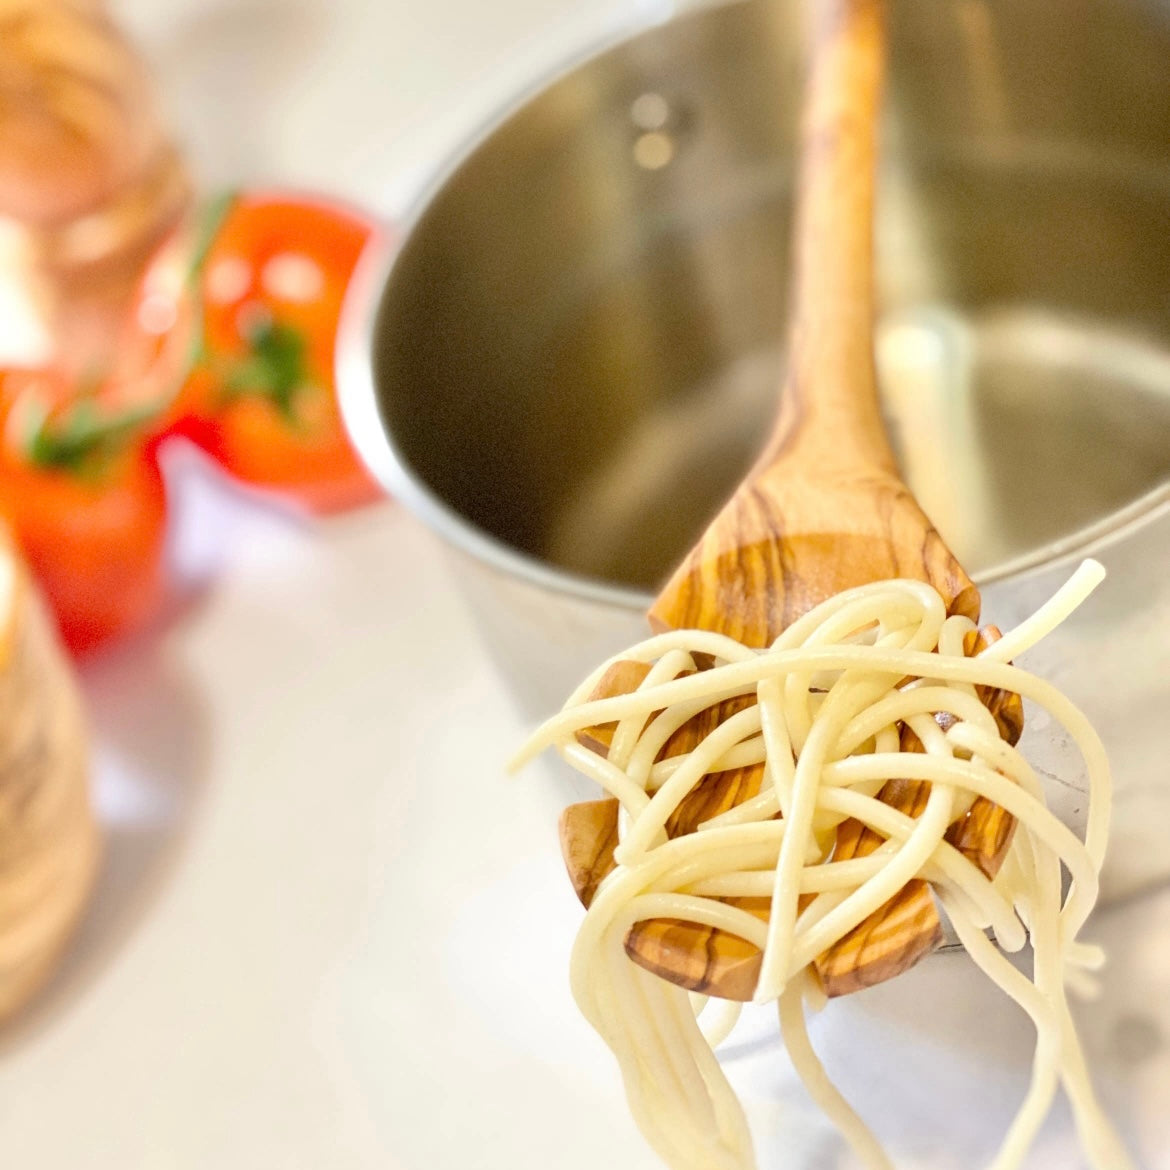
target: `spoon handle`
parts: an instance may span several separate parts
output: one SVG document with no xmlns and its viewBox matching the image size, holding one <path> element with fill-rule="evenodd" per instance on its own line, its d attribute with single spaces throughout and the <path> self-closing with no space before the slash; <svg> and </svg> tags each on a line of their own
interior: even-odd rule
<svg viewBox="0 0 1170 1170">
<path fill-rule="evenodd" d="M 811 5 L 813 41 L 801 132 L 794 245 L 793 303 L 788 368 L 776 427 L 756 470 L 796 460 L 814 465 L 826 475 L 864 465 L 894 472 L 896 467 L 880 413 L 873 354 L 873 214 L 879 108 L 885 64 L 886 0 L 817 0 Z"/>
</svg>

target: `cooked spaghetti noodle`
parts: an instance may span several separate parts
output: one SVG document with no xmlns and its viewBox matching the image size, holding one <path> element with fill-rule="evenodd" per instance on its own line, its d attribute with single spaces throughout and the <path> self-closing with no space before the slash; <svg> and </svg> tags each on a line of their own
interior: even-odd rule
<svg viewBox="0 0 1170 1170">
<path fill-rule="evenodd" d="M 782 1035 L 792 1062 L 811 1094 L 869 1168 L 892 1167 L 880 1145 L 830 1082 L 809 1043 L 803 1008 L 825 1002 L 813 962 L 916 878 L 926 880 L 974 963 L 1030 1016 L 1038 1035 L 1031 1085 L 992 1169 L 1019 1167 L 1061 1084 L 1070 1100 L 1083 1147 L 1095 1170 L 1123 1170 L 1132 1164 L 1096 1100 L 1069 1010 L 1065 988 L 1088 991 L 1103 955 L 1077 938 L 1095 902 L 1110 816 L 1110 774 L 1101 742 L 1081 712 L 1056 687 L 1008 663 L 1064 621 L 1105 575 L 1097 563 L 1087 561 L 1041 611 L 972 658 L 963 652 L 971 621 L 947 614 L 943 600 L 929 585 L 903 580 L 881 582 L 838 594 L 791 625 L 768 650 L 757 651 L 720 635 L 690 629 L 652 637 L 619 657 L 652 666 L 637 690 L 608 698 L 589 698 L 613 661 L 600 667 L 522 749 L 517 766 L 550 745 L 621 802 L 615 866 L 598 888 L 574 946 L 571 977 L 575 1000 L 619 1061 L 633 1114 L 650 1143 L 674 1170 L 743 1170 L 755 1164 L 746 1118 L 712 1051 L 735 1020 L 727 1015 L 705 1036 L 697 1017 L 703 1001 L 631 962 L 624 945 L 632 926 L 651 919 L 673 919 L 717 928 L 748 941 L 763 951 L 755 1001 L 777 1002 Z M 1089 776 L 1088 819 L 1083 841 L 1048 811 L 1038 777 L 976 695 L 976 686 L 1010 691 L 1050 711 L 1080 749 Z M 992 881 L 944 838 L 979 796 L 1015 816 L 1018 824 L 1000 874 Z M 665 833 L 669 819 L 705 775 L 765 763 L 761 793 L 673 839 Z M 701 711 L 742 695 L 756 698 L 682 755 L 658 758 L 667 738 Z M 834 861 L 834 828 L 851 817 L 885 839 L 869 856 Z M 876 799 L 884 783 L 898 777 L 928 784 L 926 806 L 913 818 Z M 580 731 L 614 724 L 612 742 L 604 755 L 579 742 Z M 766 922 L 722 898 L 769 897 Z M 1030 980 L 1006 958 L 1027 942 L 1034 953 Z M 924 753 L 899 750 L 903 726 L 919 736 Z M 1073 879 L 1062 903 L 1062 866 Z"/>
</svg>

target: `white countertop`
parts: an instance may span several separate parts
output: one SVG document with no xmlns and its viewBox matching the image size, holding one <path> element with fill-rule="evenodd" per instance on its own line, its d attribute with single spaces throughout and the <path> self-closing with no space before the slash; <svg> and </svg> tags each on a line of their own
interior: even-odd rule
<svg viewBox="0 0 1170 1170">
<path fill-rule="evenodd" d="M 84 673 L 98 748 L 99 803 L 109 827 L 108 860 L 95 905 L 60 977 L 26 1017 L 0 1036 L 0 1165 L 40 1170 L 482 1170 L 654 1168 L 625 1114 L 614 1067 L 574 1011 L 566 985 L 567 951 L 580 913 L 562 877 L 553 828 L 562 793 L 538 773 L 507 783 L 497 766 L 523 732 L 481 651 L 434 542 L 393 503 L 323 525 L 302 524 L 239 496 L 198 467 L 182 466 L 176 545 L 191 597 L 165 628 L 100 658 Z M 168 101 L 203 174 L 213 182 L 244 176 L 340 191 L 388 212 L 401 207 L 430 165 L 505 93 L 639 12 L 633 3 L 526 0 L 413 2 L 124 0 L 117 5 L 159 62 Z M 1029 1029 L 959 958 L 940 957 L 885 988 L 831 1007 L 813 1029 L 832 1069 L 899 1154 L 902 1170 L 953 1170 L 985 1164 L 1025 1084 Z M 1150 1170 L 1170 1170 L 1170 895 L 1112 910 L 1091 932 L 1113 950 L 1103 1003 L 1082 1013 L 1099 1080 Z M 766 1168 L 846 1166 L 824 1123 L 808 1110 L 767 1018 L 750 1017 L 734 1039 L 729 1067 L 745 1091 Z M 1057 1110 L 1029 1166 L 1075 1166 L 1065 1111 Z"/>
</svg>

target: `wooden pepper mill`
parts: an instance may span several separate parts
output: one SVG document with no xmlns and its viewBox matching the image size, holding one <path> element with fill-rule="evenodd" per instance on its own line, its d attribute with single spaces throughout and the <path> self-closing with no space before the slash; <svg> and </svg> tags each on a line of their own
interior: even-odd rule
<svg viewBox="0 0 1170 1170">
<path fill-rule="evenodd" d="M 80 698 L 70 666 L 29 574 L 5 531 L 0 526 L 0 1022 L 17 1010 L 50 975 L 93 886 L 99 857 L 99 834 L 88 787 L 88 750 Z"/>
</svg>

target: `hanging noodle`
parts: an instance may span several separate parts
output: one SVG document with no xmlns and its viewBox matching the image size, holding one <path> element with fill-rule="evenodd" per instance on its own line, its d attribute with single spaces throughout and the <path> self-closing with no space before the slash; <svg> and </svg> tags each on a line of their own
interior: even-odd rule
<svg viewBox="0 0 1170 1170">
<path fill-rule="evenodd" d="M 893 1163 L 831 1082 L 808 1042 L 803 1009 L 825 1001 L 813 961 L 916 878 L 925 879 L 974 963 L 1030 1016 L 1038 1034 L 1031 1085 L 992 1168 L 1019 1167 L 1060 1086 L 1070 1099 L 1081 1143 L 1095 1170 L 1124 1170 L 1132 1164 L 1096 1101 L 1067 1003 L 1066 987 L 1089 991 L 1102 954 L 1076 938 L 1095 902 L 1110 817 L 1110 774 L 1101 742 L 1083 715 L 1054 686 L 1008 663 L 1066 619 L 1104 577 L 1102 566 L 1088 560 L 1038 613 L 973 658 L 964 656 L 963 642 L 974 623 L 946 615 L 943 599 L 926 584 L 896 579 L 842 592 L 796 621 L 764 652 L 707 631 L 678 631 L 651 638 L 619 657 L 654 666 L 633 692 L 599 700 L 588 698 L 614 660 L 598 669 L 520 751 L 517 767 L 550 745 L 621 802 L 616 864 L 597 890 L 574 946 L 570 976 L 575 1000 L 619 1061 L 633 1114 L 649 1142 L 674 1170 L 745 1170 L 756 1163 L 745 1116 L 712 1051 L 734 1024 L 739 1005 L 730 1005 L 704 1034 L 697 1017 L 707 1002 L 635 965 L 624 950 L 627 933 L 640 921 L 667 918 L 716 927 L 760 947 L 763 963 L 753 999 L 778 1004 L 781 1031 L 791 1060 L 810 1092 L 868 1168 L 889 1170 Z M 1050 812 L 1034 769 L 1003 737 L 975 686 L 1011 691 L 1049 710 L 1081 751 L 1089 775 L 1088 818 L 1083 842 Z M 993 882 L 943 837 L 979 795 L 1000 806 L 1019 821 L 1002 870 Z M 706 774 L 766 763 L 761 793 L 673 840 L 665 835 L 668 819 Z M 668 738 L 696 714 L 729 698 L 754 695 L 757 702 L 726 720 L 684 755 L 657 759 Z M 833 860 L 833 828 L 852 817 L 886 838 L 869 856 Z M 877 791 L 894 777 L 928 782 L 930 795 L 917 819 L 880 802 Z M 603 724 L 617 725 L 606 757 L 579 743 L 577 732 Z M 729 897 L 770 897 L 767 922 L 720 899 Z M 1027 942 L 1034 953 L 1030 980 L 1005 957 Z M 925 753 L 898 750 L 903 725 L 920 736 Z M 1073 880 L 1062 904 L 1062 866 Z"/>
</svg>

